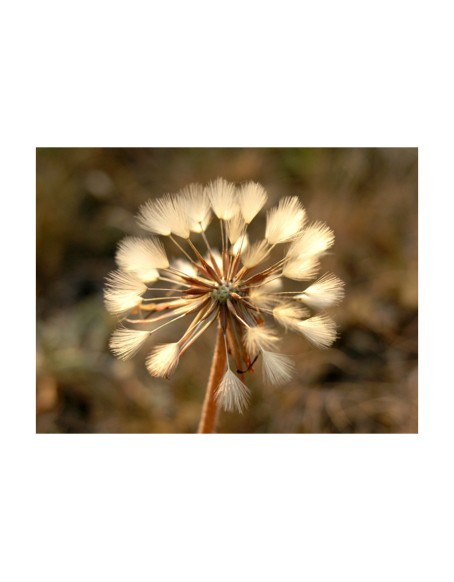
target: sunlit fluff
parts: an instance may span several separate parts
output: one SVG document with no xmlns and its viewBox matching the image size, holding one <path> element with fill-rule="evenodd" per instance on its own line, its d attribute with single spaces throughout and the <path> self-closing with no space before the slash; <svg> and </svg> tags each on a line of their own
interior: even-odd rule
<svg viewBox="0 0 454 582">
<path fill-rule="evenodd" d="M 116 255 L 118 269 L 108 276 L 105 291 L 106 308 L 122 320 L 110 340 L 110 349 L 119 359 L 127 359 L 135 355 L 157 331 L 179 320 L 191 319 L 181 337 L 171 336 L 171 343 L 152 345 L 145 364 L 151 375 L 169 378 L 187 349 L 211 326 L 218 325 L 224 337 L 226 368 L 216 394 L 217 401 L 225 410 L 242 412 L 248 404 L 250 393 L 244 382 L 245 376 L 260 361 L 264 381 L 273 384 L 285 383 L 291 379 L 294 368 L 293 361 L 279 350 L 280 337 L 279 328 L 300 334 L 318 348 L 328 348 L 336 338 L 336 325 L 327 313 L 319 312 L 339 303 L 344 295 L 343 281 L 328 273 L 315 281 L 320 269 L 320 260 L 334 242 L 334 234 L 324 223 L 307 224 L 306 210 L 297 196 L 284 197 L 267 212 L 264 238 L 250 241 L 246 229 L 266 204 L 268 194 L 260 184 L 249 182 L 238 186 L 219 178 L 206 185 L 191 184 L 176 194 L 169 194 L 141 205 L 137 218 L 138 224 L 153 235 L 149 238 L 127 237 L 120 243 Z M 299 281 L 296 291 L 285 290 L 284 280 Z M 167 251 L 157 235 L 168 237 Z"/>
</svg>

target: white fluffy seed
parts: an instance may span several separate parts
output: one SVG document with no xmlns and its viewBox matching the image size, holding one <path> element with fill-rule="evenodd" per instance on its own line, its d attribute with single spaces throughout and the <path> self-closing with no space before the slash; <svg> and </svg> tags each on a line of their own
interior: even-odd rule
<svg viewBox="0 0 454 582">
<path fill-rule="evenodd" d="M 163 344 L 155 347 L 146 360 L 146 366 L 149 372 L 153 376 L 168 378 L 175 370 L 179 361 L 179 343 L 170 343 L 168 344 Z"/>
<path fill-rule="evenodd" d="M 294 373 L 294 364 L 291 358 L 285 355 L 269 351 L 262 350 L 263 361 L 262 366 L 263 377 L 265 382 L 271 384 L 283 384 L 288 382 L 292 377 Z"/>
<path fill-rule="evenodd" d="M 239 189 L 238 199 L 240 210 L 246 224 L 250 224 L 255 217 L 266 203 L 268 197 L 264 188 L 259 184 L 252 181 L 242 185 Z"/>
<path fill-rule="evenodd" d="M 243 342 L 249 354 L 253 357 L 263 349 L 272 349 L 279 340 L 275 330 L 262 326 L 247 327 L 244 333 Z"/>
<path fill-rule="evenodd" d="M 301 281 L 313 279 L 317 274 L 320 267 L 320 263 L 316 257 L 301 255 L 303 256 L 295 256 L 286 261 L 283 267 L 282 273 L 284 277 L 294 280 Z"/>
<path fill-rule="evenodd" d="M 250 299 L 254 305 L 262 309 L 267 309 L 280 301 L 279 296 L 274 293 L 282 288 L 282 278 L 276 278 L 268 281 L 265 280 L 261 285 L 251 288 L 250 293 Z"/>
<path fill-rule="evenodd" d="M 294 303 L 286 302 L 288 303 L 283 303 L 273 308 L 273 315 L 276 321 L 286 329 L 294 329 L 303 318 L 308 316 L 309 314 L 308 310 L 305 309 L 298 305 Z"/>
<path fill-rule="evenodd" d="M 344 298 L 344 282 L 334 275 L 330 274 L 326 274 L 317 281 L 311 285 L 301 294 L 295 295 L 294 299 L 300 301 L 312 309 L 325 309 L 339 303 Z"/>
<path fill-rule="evenodd" d="M 336 340 L 336 324 L 330 317 L 324 314 L 319 314 L 303 321 L 298 324 L 295 329 L 303 334 L 306 338 L 309 341 L 318 348 L 327 348 Z"/>
<path fill-rule="evenodd" d="M 156 269 L 160 268 L 164 269 L 168 267 L 169 263 L 163 246 L 159 239 L 150 238 L 127 237 L 120 242 L 116 255 L 116 262 L 121 269 L 135 273 L 138 278 L 145 282 L 156 281 L 159 277 L 159 273 Z"/>
<path fill-rule="evenodd" d="M 139 208 L 139 212 L 137 218 L 139 225 L 144 229 L 159 235 L 167 236 L 174 234 L 182 238 L 187 239 L 190 233 L 189 220 L 186 211 L 186 204 L 183 198 L 167 194 L 161 198 L 154 200 L 149 200 Z"/>
<path fill-rule="evenodd" d="M 236 197 L 236 190 L 235 185 L 222 178 L 217 178 L 217 179 L 209 183 L 205 191 L 210 200 L 213 211 L 218 218 L 224 220 L 230 220 L 236 213 L 238 209 L 238 205 Z"/>
<path fill-rule="evenodd" d="M 267 214 L 267 222 L 266 226 L 265 237 L 271 245 L 292 241 L 300 233 L 304 226 L 306 218 L 306 213 L 297 196 L 292 197 L 285 197 L 280 200 L 277 206 L 269 210 Z"/>
<path fill-rule="evenodd" d="M 243 264 L 246 268 L 252 268 L 262 263 L 267 257 L 269 253 L 269 245 L 266 240 L 260 240 L 262 241 L 257 241 L 251 245 L 243 252 L 241 256 L 241 260 Z"/>
<path fill-rule="evenodd" d="M 109 343 L 109 346 L 113 354 L 118 358 L 122 360 L 126 360 L 134 356 L 149 336 L 150 332 L 147 331 L 135 330 L 121 326 L 112 333 Z"/>
<path fill-rule="evenodd" d="M 189 219 L 189 226 L 191 231 L 197 233 L 204 232 L 210 223 L 212 215 L 210 201 L 205 191 L 203 186 L 197 183 L 194 183 L 187 186 L 180 191 L 185 207 L 185 211 Z"/>
<path fill-rule="evenodd" d="M 104 299 L 107 310 L 111 313 L 117 315 L 122 315 L 140 303 L 142 299 L 142 295 L 147 289 L 146 285 L 139 279 L 134 274 L 121 271 L 114 271 L 107 277 L 106 286 L 104 292 Z"/>
<path fill-rule="evenodd" d="M 230 412 L 236 410 L 241 413 L 248 406 L 250 392 L 246 385 L 237 377 L 235 373 L 228 369 L 225 374 L 216 392 L 216 399 L 223 409 Z"/>
<path fill-rule="evenodd" d="M 288 256 L 295 257 L 321 257 L 334 243 L 335 237 L 333 231 L 324 223 L 320 222 L 316 222 L 303 230 L 301 234 L 290 246 L 288 250 Z"/>
<path fill-rule="evenodd" d="M 245 232 L 246 224 L 240 212 L 237 212 L 227 223 L 227 230 L 229 241 L 233 246 Z"/>
</svg>

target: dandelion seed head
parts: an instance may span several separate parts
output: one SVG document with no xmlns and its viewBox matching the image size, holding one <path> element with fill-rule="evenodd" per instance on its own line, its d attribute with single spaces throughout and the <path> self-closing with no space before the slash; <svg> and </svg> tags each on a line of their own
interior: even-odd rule
<svg viewBox="0 0 454 582">
<path fill-rule="evenodd" d="M 219 177 L 205 186 L 194 183 L 185 187 L 177 194 L 168 194 L 146 202 L 138 209 L 137 222 L 152 236 L 142 237 L 128 236 L 120 242 L 115 258 L 119 268 L 108 276 L 104 293 L 106 308 L 120 319 L 120 325 L 110 338 L 109 346 L 115 356 L 123 360 L 131 358 L 150 340 L 151 346 L 145 364 L 151 376 L 169 378 L 185 354 L 210 327 L 217 325 L 225 344 L 226 369 L 216 393 L 217 402 L 226 410 L 243 412 L 249 402 L 249 390 L 243 381 L 257 361 L 261 361 L 264 382 L 272 384 L 289 382 L 294 370 L 292 359 L 276 351 L 284 330 L 302 335 L 317 348 L 327 348 L 336 339 L 336 325 L 328 315 L 319 311 L 340 302 L 344 293 L 343 283 L 335 275 L 325 275 L 315 281 L 324 255 L 334 242 L 334 233 L 321 221 L 307 225 L 306 212 L 297 196 L 286 196 L 266 213 L 265 238 L 249 240 L 248 226 L 266 204 L 267 194 L 261 185 L 251 181 L 238 187 Z M 299 291 L 285 290 L 289 279 L 309 282 Z M 154 332 L 160 330 L 168 335 L 168 343 L 153 345 Z M 185 324 L 184 330 L 175 337 L 177 321 Z"/>
</svg>

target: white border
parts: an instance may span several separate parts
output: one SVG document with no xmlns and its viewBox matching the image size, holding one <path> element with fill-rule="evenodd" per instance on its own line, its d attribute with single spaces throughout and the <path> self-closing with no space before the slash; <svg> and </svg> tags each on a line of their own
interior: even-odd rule
<svg viewBox="0 0 454 582">
<path fill-rule="evenodd" d="M 82 2 L 76 3 L 45 2 L 12 4 L 3 9 L 4 88 L 2 93 L 3 245 L 4 362 L 1 420 L 3 459 L 2 483 L 4 554 L 1 567 L 3 580 L 160 580 L 333 580 L 449 580 L 454 573 L 445 526 L 452 524 L 452 476 L 450 472 L 452 412 L 451 342 L 446 337 L 452 316 L 446 293 L 450 288 L 445 253 L 450 248 L 449 229 L 453 130 L 451 77 L 452 31 L 446 3 L 362 2 L 210 2 Z M 34 337 L 28 308 L 34 273 L 34 147 L 51 146 L 420 146 L 420 244 L 421 350 L 420 435 L 272 436 L 58 436 L 34 434 Z"/>
</svg>

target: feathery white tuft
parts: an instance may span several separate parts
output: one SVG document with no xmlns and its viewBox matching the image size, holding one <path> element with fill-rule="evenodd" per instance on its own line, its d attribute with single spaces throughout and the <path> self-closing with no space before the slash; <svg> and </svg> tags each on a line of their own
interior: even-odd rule
<svg viewBox="0 0 454 582">
<path fill-rule="evenodd" d="M 277 279 L 272 279 L 268 282 L 265 281 L 262 285 L 259 285 L 250 289 L 250 299 L 253 304 L 262 309 L 267 309 L 280 301 L 279 297 L 273 293 L 282 288 L 282 278 L 275 278 Z"/>
<path fill-rule="evenodd" d="M 121 326 L 112 333 L 109 343 L 109 346 L 113 354 L 118 358 L 122 360 L 126 360 L 134 356 L 149 336 L 151 332 L 145 331 L 128 329 L 128 328 Z"/>
<path fill-rule="evenodd" d="M 305 309 L 300 306 L 293 303 L 288 302 L 276 306 L 273 310 L 273 315 L 276 321 L 286 329 L 295 329 L 304 317 L 307 317 L 309 314 L 308 310 Z"/>
<path fill-rule="evenodd" d="M 233 246 L 232 246 L 230 250 L 230 254 L 234 255 L 241 254 L 249 247 L 249 238 L 247 233 L 243 234 L 245 235 L 240 236 Z"/>
<path fill-rule="evenodd" d="M 300 236 L 289 246 L 288 253 L 289 256 L 320 257 L 334 244 L 335 237 L 333 232 L 325 223 L 317 222 L 304 229 Z"/>
<path fill-rule="evenodd" d="M 334 275 L 330 274 L 326 274 L 317 281 L 311 285 L 302 293 L 294 296 L 294 299 L 302 302 L 312 309 L 324 309 L 337 304 L 344 298 L 344 282 Z"/>
<path fill-rule="evenodd" d="M 298 324 L 295 329 L 303 334 L 306 338 L 309 341 L 318 348 L 327 348 L 336 340 L 336 324 L 330 317 L 324 314 L 319 314 L 303 321 Z"/>
<path fill-rule="evenodd" d="M 212 206 L 213 211 L 218 218 L 224 220 L 230 220 L 236 213 L 238 209 L 238 205 L 236 197 L 236 190 L 235 185 L 222 178 L 217 178 L 216 180 L 209 183 L 205 191 L 209 198 Z"/>
<path fill-rule="evenodd" d="M 190 230 L 193 232 L 200 233 L 205 231 L 211 221 L 212 215 L 210 201 L 205 191 L 203 186 L 197 183 L 193 183 L 182 189 L 180 193 L 183 198 L 185 206 L 185 211 L 188 217 Z"/>
<path fill-rule="evenodd" d="M 146 285 L 139 279 L 134 274 L 121 271 L 114 271 L 107 277 L 104 295 L 105 306 L 110 313 L 117 315 L 123 314 L 139 304 L 142 298 L 141 296 L 147 289 Z"/>
<path fill-rule="evenodd" d="M 227 223 L 227 230 L 229 241 L 233 246 L 238 240 L 245 232 L 246 224 L 241 213 L 237 212 Z"/>
<path fill-rule="evenodd" d="M 146 366 L 149 372 L 152 376 L 163 377 L 167 378 L 172 375 L 178 365 L 180 348 L 178 343 L 170 343 L 168 344 L 163 344 L 155 347 L 146 360 Z"/>
<path fill-rule="evenodd" d="M 298 198 L 295 196 L 291 197 L 285 197 L 280 200 L 277 206 L 269 210 L 267 214 L 267 219 L 265 237 L 268 241 L 272 245 L 291 241 L 300 233 L 304 226 L 306 219 L 306 212 Z"/>
<path fill-rule="evenodd" d="M 281 277 L 277 277 L 273 275 L 267 279 L 264 280 L 261 286 L 261 287 L 265 289 L 265 291 L 269 293 L 271 292 L 275 292 L 283 288 L 283 281 Z"/>
<path fill-rule="evenodd" d="M 125 271 L 130 271 L 135 273 L 138 278 L 145 282 L 156 281 L 159 277 L 159 273 L 156 269 L 160 268 L 164 269 L 168 267 L 169 263 L 163 245 L 159 239 L 147 239 L 135 237 L 126 237 L 119 245 L 116 255 L 116 261 L 119 267 Z"/>
<path fill-rule="evenodd" d="M 190 233 L 189 222 L 186 212 L 186 206 L 184 198 L 179 198 L 167 194 L 161 198 L 154 200 L 149 200 L 139 208 L 137 219 L 138 224 L 143 228 L 151 232 L 165 236 L 169 236 L 170 234 L 174 234 L 182 238 L 187 239 Z"/>
<path fill-rule="evenodd" d="M 289 279 L 301 281 L 302 280 L 309 280 L 314 278 L 318 272 L 320 267 L 320 263 L 316 257 L 302 255 L 300 256 L 293 256 L 285 263 L 282 272 L 283 276 Z"/>
<path fill-rule="evenodd" d="M 187 276 L 194 277 L 198 276 L 198 272 L 196 268 L 186 259 L 178 258 L 172 264 L 173 268 Z M 180 276 L 172 273 L 169 273 L 167 276 L 170 278 L 175 279 L 180 282 Z"/>
<path fill-rule="evenodd" d="M 268 197 L 264 188 L 259 184 L 251 181 L 241 186 L 239 190 L 238 200 L 239 206 L 245 222 L 249 224 L 264 206 Z"/>
<path fill-rule="evenodd" d="M 248 247 L 242 254 L 241 258 L 243 265 L 247 268 L 252 268 L 258 265 L 264 261 L 267 257 L 269 253 L 269 246 L 266 240 L 260 240 L 262 241 L 257 241 Z"/>
<path fill-rule="evenodd" d="M 275 330 L 262 326 L 247 327 L 244 333 L 243 342 L 248 352 L 253 356 L 260 352 L 260 350 L 273 348 L 279 340 Z"/>
<path fill-rule="evenodd" d="M 263 361 L 262 366 L 263 377 L 265 382 L 271 384 L 283 384 L 288 382 L 292 377 L 294 373 L 294 363 L 291 358 L 285 355 L 269 351 L 262 350 Z"/>
<path fill-rule="evenodd" d="M 237 377 L 235 373 L 228 369 L 225 374 L 216 392 L 216 399 L 223 408 L 224 410 L 232 412 L 232 411 L 236 410 L 241 413 L 248 406 L 250 392 L 246 385 Z"/>
</svg>

